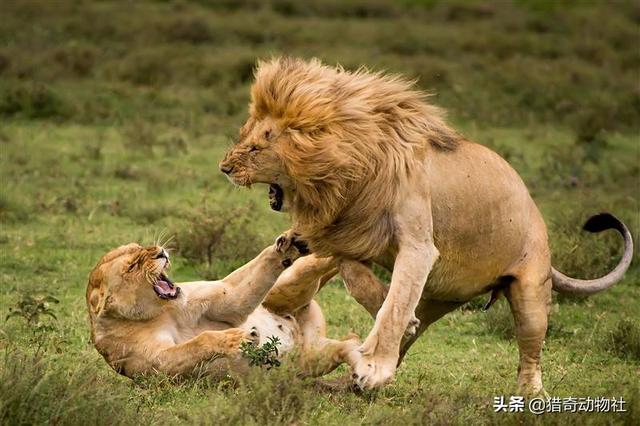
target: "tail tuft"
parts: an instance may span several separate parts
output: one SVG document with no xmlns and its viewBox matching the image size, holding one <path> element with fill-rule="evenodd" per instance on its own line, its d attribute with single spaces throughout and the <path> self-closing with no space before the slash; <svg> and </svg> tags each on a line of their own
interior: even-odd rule
<svg viewBox="0 0 640 426">
<path fill-rule="evenodd" d="M 583 226 L 583 230 L 593 233 L 598 233 L 610 229 L 615 229 L 619 231 L 619 232 L 623 232 L 624 226 L 621 221 L 611 214 L 605 212 L 593 216 L 589 218 Z"/>
</svg>

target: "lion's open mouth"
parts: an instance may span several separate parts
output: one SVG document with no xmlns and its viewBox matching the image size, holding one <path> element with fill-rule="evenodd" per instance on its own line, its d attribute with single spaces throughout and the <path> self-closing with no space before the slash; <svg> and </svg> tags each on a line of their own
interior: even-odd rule
<svg viewBox="0 0 640 426">
<path fill-rule="evenodd" d="M 154 290 L 159 297 L 163 299 L 175 299 L 180 293 L 181 289 L 173 284 L 164 272 L 160 274 L 153 286 Z"/>
<path fill-rule="evenodd" d="M 269 203 L 272 210 L 279 211 L 282 209 L 284 200 L 284 192 L 280 186 L 276 184 L 269 184 Z"/>
</svg>

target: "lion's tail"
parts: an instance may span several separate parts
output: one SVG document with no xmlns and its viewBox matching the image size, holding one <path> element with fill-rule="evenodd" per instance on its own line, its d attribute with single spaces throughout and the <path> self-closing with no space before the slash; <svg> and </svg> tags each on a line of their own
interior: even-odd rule
<svg viewBox="0 0 640 426">
<path fill-rule="evenodd" d="M 602 213 L 593 216 L 584 224 L 583 229 L 589 232 L 598 233 L 610 229 L 615 229 L 624 237 L 624 252 L 622 258 L 615 268 L 605 276 L 591 280 L 582 280 L 569 277 L 552 268 L 552 277 L 553 289 L 562 293 L 568 293 L 584 295 L 590 295 L 608 289 L 620 280 L 621 280 L 631 263 L 633 254 L 633 240 L 630 232 L 624 223 L 610 213 Z"/>
</svg>

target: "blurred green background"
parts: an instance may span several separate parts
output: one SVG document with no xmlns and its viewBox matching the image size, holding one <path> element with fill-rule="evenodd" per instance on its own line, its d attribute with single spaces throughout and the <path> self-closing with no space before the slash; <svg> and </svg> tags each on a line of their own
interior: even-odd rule
<svg viewBox="0 0 640 426">
<path fill-rule="evenodd" d="M 193 381 L 177 384 L 166 378 L 147 378 L 133 382 L 113 374 L 89 344 L 83 292 L 88 273 L 103 253 L 122 243 L 167 241 L 173 251 L 174 279 L 219 278 L 250 259 L 289 225 L 286 216 L 269 210 L 264 185 L 249 190 L 232 187 L 216 166 L 245 118 L 255 60 L 281 54 L 317 58 L 352 69 L 364 66 L 414 77 L 419 87 L 433 94 L 431 101 L 449 110 L 449 121 L 468 138 L 491 147 L 507 159 L 523 177 L 548 222 L 554 265 L 569 275 L 588 278 L 602 275 L 617 263 L 623 242 L 615 235 L 583 235 L 579 227 L 589 215 L 607 210 L 624 219 L 638 241 L 640 176 L 640 3 L 631 1 L 553 1 L 317 0 L 121 1 L 3 1 L 0 12 L 0 424 L 152 423 L 308 424 L 533 423 L 639 423 L 640 348 L 638 255 L 625 280 L 604 294 L 587 299 L 557 296 L 543 358 L 545 384 L 550 394 L 562 396 L 623 396 L 629 401 L 627 414 L 518 416 L 492 413 L 492 397 L 514 393 L 518 351 L 512 338 L 512 319 L 503 300 L 487 313 L 478 312 L 483 300 L 476 300 L 433 326 L 415 346 L 398 372 L 397 383 L 373 395 L 331 390 L 295 378 L 285 369 L 255 376 L 240 384 Z M 335 280 L 318 296 L 329 321 L 329 334 L 336 336 L 352 330 L 365 336 L 373 322 Z"/>
</svg>

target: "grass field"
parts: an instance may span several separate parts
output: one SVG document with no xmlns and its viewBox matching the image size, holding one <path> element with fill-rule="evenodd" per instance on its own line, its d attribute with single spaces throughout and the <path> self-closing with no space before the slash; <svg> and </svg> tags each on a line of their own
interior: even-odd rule
<svg viewBox="0 0 640 426">
<path fill-rule="evenodd" d="M 136 2 L 3 1 L 0 23 L 0 424 L 8 424 L 471 424 L 640 424 L 640 269 L 637 255 L 625 279 L 608 292 L 587 299 L 555 295 L 550 328 L 543 353 L 544 381 L 550 395 L 562 397 L 625 397 L 627 413 L 522 415 L 492 412 L 493 396 L 515 394 L 517 351 L 506 301 L 501 300 L 487 313 L 480 311 L 483 300 L 475 300 L 437 323 L 415 344 L 397 374 L 396 383 L 376 393 L 357 394 L 347 390 L 329 390 L 312 380 L 299 380 L 286 366 L 267 372 L 257 371 L 243 383 L 175 382 L 165 377 L 126 379 L 112 372 L 90 344 L 84 296 L 87 274 L 105 251 L 129 241 L 150 242 L 172 236 L 175 281 L 220 277 L 250 259 L 287 226 L 287 217 L 269 210 L 264 186 L 248 190 L 231 187 L 216 166 L 246 115 L 248 89 L 256 59 L 282 54 L 319 57 L 331 64 L 389 70 L 417 78 L 419 86 L 434 93 L 433 101 L 449 110 L 449 120 L 468 138 L 490 146 L 509 160 L 524 179 L 548 222 L 554 265 L 569 275 L 586 278 L 602 275 L 618 261 L 623 241 L 616 235 L 584 235 L 579 226 L 592 213 L 610 210 L 626 222 L 639 242 L 640 142 L 640 6 L 632 1 L 554 3 L 546 1 L 447 2 L 430 0 L 372 1 L 221 0 Z M 353 331 L 365 337 L 373 322 L 336 280 L 318 295 L 334 337 Z"/>
</svg>

